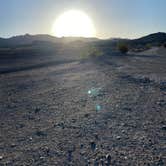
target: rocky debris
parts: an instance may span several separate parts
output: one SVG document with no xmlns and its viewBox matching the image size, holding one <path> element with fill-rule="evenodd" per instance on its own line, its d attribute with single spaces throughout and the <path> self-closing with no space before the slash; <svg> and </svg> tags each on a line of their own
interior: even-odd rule
<svg viewBox="0 0 166 166">
<path fill-rule="evenodd" d="M 61 127 L 63 130 L 65 127 L 65 126 L 63 122 L 59 123 L 57 123 L 53 126 L 56 127 Z"/>
<path fill-rule="evenodd" d="M 96 143 L 93 141 L 90 142 L 91 149 L 93 152 L 96 148 Z"/>
<path fill-rule="evenodd" d="M 48 134 L 43 131 L 41 131 L 39 130 L 35 132 L 35 136 L 36 135 L 40 137 L 43 137 L 48 136 L 46 135 Z"/>
<path fill-rule="evenodd" d="M 121 136 L 116 136 L 116 139 L 119 140 L 121 139 Z"/>
<path fill-rule="evenodd" d="M 158 101 L 155 103 L 161 107 L 166 106 L 166 101 L 162 99 Z"/>
<path fill-rule="evenodd" d="M 112 155 L 108 154 L 106 156 L 107 163 L 110 164 L 111 162 L 111 156 Z"/>
<path fill-rule="evenodd" d="M 166 125 L 164 125 L 163 127 L 162 125 L 162 130 L 166 131 Z"/>
<path fill-rule="evenodd" d="M 39 108 L 35 108 L 34 112 L 37 113 L 41 111 L 41 109 Z"/>
<path fill-rule="evenodd" d="M 86 118 L 87 118 L 91 115 L 88 113 L 87 113 L 83 116 Z"/>
<path fill-rule="evenodd" d="M 17 146 L 15 143 L 12 143 L 11 146 L 13 148 Z"/>
<path fill-rule="evenodd" d="M 24 125 L 26 124 L 21 124 L 23 123 L 19 124 L 16 124 L 16 129 L 20 129 L 26 126 Z"/>
</svg>

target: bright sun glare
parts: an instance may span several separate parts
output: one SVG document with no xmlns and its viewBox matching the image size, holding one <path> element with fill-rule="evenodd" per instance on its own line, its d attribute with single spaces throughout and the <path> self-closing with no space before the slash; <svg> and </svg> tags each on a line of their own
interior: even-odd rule
<svg viewBox="0 0 166 166">
<path fill-rule="evenodd" d="M 89 17 L 88 15 L 81 11 L 75 10 L 71 10 L 64 13 L 57 18 L 53 26 L 52 32 L 55 36 L 60 37 L 94 37 L 96 34 L 95 28 L 92 21 Z"/>
</svg>

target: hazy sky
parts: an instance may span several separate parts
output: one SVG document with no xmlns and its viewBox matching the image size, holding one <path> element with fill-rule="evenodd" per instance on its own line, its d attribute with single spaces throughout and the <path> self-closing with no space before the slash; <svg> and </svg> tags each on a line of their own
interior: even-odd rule
<svg viewBox="0 0 166 166">
<path fill-rule="evenodd" d="M 14 35 L 18 35 L 27 33 L 34 34 L 50 34 L 52 26 L 56 19 L 58 15 L 68 10 L 75 9 L 85 11 L 93 21 L 96 28 L 97 33 L 97 37 L 103 38 L 116 37 L 123 37 L 134 38 L 142 36 L 147 34 L 156 32 L 160 31 L 162 32 L 166 32 L 166 0 L 0 0 L 0 37 L 9 37 Z"/>
</svg>

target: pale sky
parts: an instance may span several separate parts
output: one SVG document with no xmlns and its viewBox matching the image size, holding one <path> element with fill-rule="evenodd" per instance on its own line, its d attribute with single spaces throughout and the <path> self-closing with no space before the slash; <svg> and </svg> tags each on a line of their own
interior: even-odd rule
<svg viewBox="0 0 166 166">
<path fill-rule="evenodd" d="M 51 29 L 57 17 L 62 13 L 71 9 L 80 10 L 86 13 L 92 20 L 95 26 L 96 30 L 96 37 L 103 38 L 117 37 L 130 38 L 135 38 L 143 36 L 152 33 L 159 32 L 166 32 L 166 0 L 0 0 L 0 37 L 10 37 L 14 35 L 21 35 L 26 33 L 33 34 L 51 34 Z"/>
</svg>

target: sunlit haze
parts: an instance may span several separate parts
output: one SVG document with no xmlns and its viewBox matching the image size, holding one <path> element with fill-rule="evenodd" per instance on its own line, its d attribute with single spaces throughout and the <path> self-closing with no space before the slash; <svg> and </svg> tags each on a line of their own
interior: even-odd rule
<svg viewBox="0 0 166 166">
<path fill-rule="evenodd" d="M 78 37 L 94 37 L 95 35 L 95 28 L 92 22 L 92 21 L 84 12 L 76 10 L 69 10 L 71 11 L 67 11 L 58 17 L 55 22 L 53 26 L 52 32 L 53 34 L 54 35 L 58 37 L 67 37 L 71 36 Z"/>
</svg>

